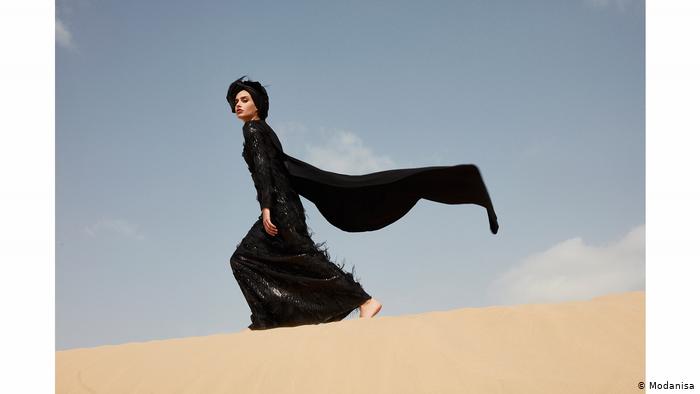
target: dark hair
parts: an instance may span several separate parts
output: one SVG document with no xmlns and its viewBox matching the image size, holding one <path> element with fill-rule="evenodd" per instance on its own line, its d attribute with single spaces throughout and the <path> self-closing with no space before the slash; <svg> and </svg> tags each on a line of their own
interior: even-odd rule
<svg viewBox="0 0 700 394">
<path fill-rule="evenodd" d="M 226 98 L 233 112 L 235 113 L 235 98 L 238 93 L 243 90 L 247 91 L 250 94 L 255 105 L 258 110 L 258 116 L 264 120 L 268 117 L 269 103 L 269 98 L 266 90 L 259 82 L 250 80 L 242 80 L 248 76 L 244 76 L 231 83 L 228 89 Z"/>
</svg>

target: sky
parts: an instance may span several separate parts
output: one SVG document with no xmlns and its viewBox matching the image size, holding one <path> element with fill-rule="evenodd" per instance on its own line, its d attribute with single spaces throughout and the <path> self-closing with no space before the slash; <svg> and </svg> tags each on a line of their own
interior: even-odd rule
<svg viewBox="0 0 700 394">
<path fill-rule="evenodd" d="M 239 331 L 250 323 L 250 311 L 229 267 L 230 256 L 260 214 L 250 174 L 242 158 L 242 124 L 231 112 L 224 95 L 230 82 L 244 74 L 265 84 L 271 98 L 268 122 L 278 134 L 286 153 L 329 171 L 358 175 L 385 169 L 475 163 L 481 171 L 499 217 L 500 233 L 490 234 L 485 209 L 474 205 L 446 205 L 422 200 L 401 220 L 377 232 L 347 233 L 328 224 L 310 201 L 303 199 L 314 241 L 325 242 L 332 257 L 354 269 L 366 291 L 383 303 L 382 317 L 461 308 L 589 299 L 602 294 L 645 289 L 645 3 L 637 0 L 398 2 L 335 4 L 324 2 L 167 2 L 100 2 L 92 0 L 59 0 L 56 4 L 55 242 L 56 350 Z"/>
</svg>

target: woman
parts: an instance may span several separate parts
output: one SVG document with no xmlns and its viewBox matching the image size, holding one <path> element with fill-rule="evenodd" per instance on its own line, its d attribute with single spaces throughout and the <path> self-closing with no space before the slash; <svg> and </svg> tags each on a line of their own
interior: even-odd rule
<svg viewBox="0 0 700 394">
<path fill-rule="evenodd" d="M 250 330 L 340 321 L 359 306 L 361 318 L 371 318 L 381 310 L 382 304 L 365 292 L 352 274 L 330 260 L 327 250 L 314 243 L 309 235 L 299 194 L 312 201 L 330 223 L 343 230 L 353 232 L 378 230 L 396 221 L 407 213 L 421 198 L 448 204 L 477 204 L 486 208 L 492 233 L 497 234 L 498 225 L 491 201 L 478 169 L 472 165 L 463 165 L 390 170 L 363 175 L 344 175 L 321 170 L 284 153 L 279 139 L 266 122 L 270 101 L 265 89 L 259 82 L 247 80 L 243 77 L 233 82 L 228 88 L 227 99 L 233 112 L 243 123 L 244 146 L 243 155 L 253 180 L 262 214 L 238 246 L 230 261 L 233 273 L 252 312 Z"/>
<path fill-rule="evenodd" d="M 274 132 L 265 122 L 269 105 L 266 91 L 258 82 L 245 81 L 241 78 L 230 85 L 227 97 L 237 117 L 243 122 L 244 146 L 243 155 L 253 179 L 262 213 L 235 251 L 230 261 L 233 273 L 251 309 L 251 324 L 247 327 L 252 330 L 338 321 L 359 307 L 361 318 L 376 316 L 383 305 L 365 292 L 353 276 L 331 261 L 326 250 L 320 248 L 310 238 L 305 220 L 305 211 L 298 194 L 293 189 L 283 161 L 281 145 L 277 148 L 272 142 L 272 138 L 279 142 Z"/>
</svg>

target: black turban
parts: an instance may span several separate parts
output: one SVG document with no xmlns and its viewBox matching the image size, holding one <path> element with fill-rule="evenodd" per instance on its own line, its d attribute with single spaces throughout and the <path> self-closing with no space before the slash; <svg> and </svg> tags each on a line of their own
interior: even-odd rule
<svg viewBox="0 0 700 394">
<path fill-rule="evenodd" d="M 264 120 L 268 117 L 269 103 L 269 99 L 265 88 L 258 81 L 243 80 L 247 76 L 243 76 L 230 84 L 226 98 L 233 112 L 235 113 L 235 97 L 240 91 L 245 90 L 250 94 L 255 105 L 258 111 L 258 116 Z"/>
</svg>

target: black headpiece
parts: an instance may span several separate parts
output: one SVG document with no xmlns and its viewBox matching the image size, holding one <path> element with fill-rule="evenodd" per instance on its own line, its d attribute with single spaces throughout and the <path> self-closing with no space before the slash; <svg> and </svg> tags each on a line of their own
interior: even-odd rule
<svg viewBox="0 0 700 394">
<path fill-rule="evenodd" d="M 268 115 L 269 105 L 269 99 L 266 90 L 258 81 L 242 80 L 248 76 L 243 76 L 230 84 L 226 98 L 233 112 L 235 113 L 235 105 L 234 101 L 236 96 L 240 91 L 245 90 L 250 94 L 255 105 L 258 110 L 258 115 L 261 119 L 265 120 Z"/>
</svg>

